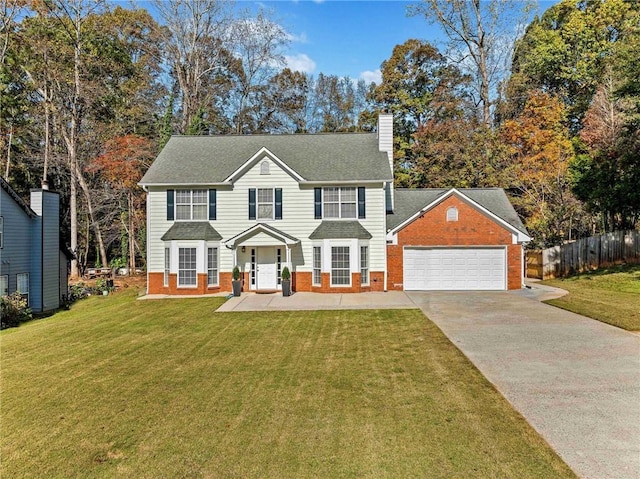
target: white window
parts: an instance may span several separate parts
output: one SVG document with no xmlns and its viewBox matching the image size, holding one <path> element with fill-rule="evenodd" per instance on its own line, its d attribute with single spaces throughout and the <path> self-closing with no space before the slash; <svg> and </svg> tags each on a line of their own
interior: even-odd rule
<svg viewBox="0 0 640 479">
<path fill-rule="evenodd" d="M 354 187 L 325 187 L 323 190 L 323 214 L 324 218 L 357 218 L 357 189 Z"/>
<path fill-rule="evenodd" d="M 218 248 L 214 247 L 208 247 L 207 250 L 207 280 L 208 286 L 216 286 L 219 284 L 218 275 Z"/>
<path fill-rule="evenodd" d="M 321 247 L 317 246 L 313 246 L 313 275 L 312 282 L 313 280 L 313 285 L 317 286 L 321 286 L 321 264 L 322 258 L 321 251 Z"/>
<path fill-rule="evenodd" d="M 446 220 L 449 221 L 458 221 L 458 209 L 455 207 L 449 207 L 446 212 Z"/>
<path fill-rule="evenodd" d="M 351 284 L 350 263 L 350 248 L 347 246 L 332 246 L 331 251 L 331 286 L 348 286 Z"/>
<path fill-rule="evenodd" d="M 208 190 L 176 190 L 176 214 L 175 216 L 176 220 L 207 220 L 208 216 Z"/>
<path fill-rule="evenodd" d="M 179 248 L 178 253 L 179 253 L 178 264 L 178 286 L 197 286 L 196 254 L 197 248 Z"/>
<path fill-rule="evenodd" d="M 3 237 L 4 239 L 3 230 L 3 218 L 4 217 L 0 216 L 0 248 L 3 248 Z"/>
<path fill-rule="evenodd" d="M 27 302 L 29 305 L 29 273 L 18 273 L 17 276 L 17 289 L 16 289 Z"/>
<path fill-rule="evenodd" d="M 269 175 L 270 173 L 270 166 L 269 161 L 265 160 L 261 163 L 260 168 L 260 174 L 263 175 Z"/>
<path fill-rule="evenodd" d="M 8 295 L 8 275 L 0 275 L 0 296 L 4 296 Z"/>
<path fill-rule="evenodd" d="M 170 263 L 170 261 L 171 251 L 168 247 L 164 249 L 164 279 L 163 284 L 165 287 L 169 286 Z"/>
<path fill-rule="evenodd" d="M 257 189 L 257 219 L 274 219 L 274 189 Z"/>
<path fill-rule="evenodd" d="M 361 285 L 369 285 L 370 280 L 369 277 L 369 250 L 368 246 L 360 246 L 360 267 L 361 281 Z"/>
</svg>

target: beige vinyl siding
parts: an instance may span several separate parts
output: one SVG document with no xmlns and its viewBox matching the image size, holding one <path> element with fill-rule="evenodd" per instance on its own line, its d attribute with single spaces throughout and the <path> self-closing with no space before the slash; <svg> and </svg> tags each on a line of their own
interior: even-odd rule
<svg viewBox="0 0 640 479">
<path fill-rule="evenodd" d="M 314 186 L 300 184 L 274 161 L 270 159 L 269 175 L 260 174 L 261 164 L 266 157 L 260 157 L 248 171 L 231 186 L 215 187 L 217 191 L 217 220 L 209 222 L 222 236 L 219 259 L 220 271 L 225 272 L 231 271 L 234 260 L 233 251 L 223 246 L 225 241 L 252 227 L 259 221 L 301 240 L 301 245 L 292 248 L 293 271 L 312 272 L 312 242 L 307 238 L 322 222 L 314 218 Z M 370 253 L 370 271 L 381 271 L 385 269 L 385 197 L 382 183 L 378 183 L 375 187 L 368 185 L 348 185 L 352 186 L 366 186 L 366 219 L 358 220 L 374 237 L 369 241 Z M 148 194 L 148 209 L 149 221 L 148 238 L 149 272 L 160 272 L 164 270 L 164 244 L 160 239 L 173 223 L 166 220 L 166 190 L 172 187 L 150 187 Z M 249 220 L 248 201 L 250 188 L 282 188 L 283 220 Z M 247 264 L 250 260 L 250 245 L 277 244 L 278 240 L 272 240 L 267 233 L 259 233 L 246 243 L 247 248 L 245 253 L 238 252 L 239 264 Z M 286 245 L 277 246 L 282 248 L 283 261 L 286 256 Z M 340 186 L 334 183 L 325 186 Z M 353 254 L 357 254 L 359 250 L 354 250 Z"/>
</svg>

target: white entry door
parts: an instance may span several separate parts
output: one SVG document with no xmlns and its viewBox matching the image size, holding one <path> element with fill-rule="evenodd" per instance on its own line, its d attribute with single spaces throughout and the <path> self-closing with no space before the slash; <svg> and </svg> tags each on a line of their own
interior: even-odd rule
<svg viewBox="0 0 640 479">
<path fill-rule="evenodd" d="M 261 247 L 257 249 L 256 276 L 256 289 L 265 290 L 275 290 L 277 287 L 277 276 L 276 253 L 276 249 L 273 247 Z"/>
</svg>

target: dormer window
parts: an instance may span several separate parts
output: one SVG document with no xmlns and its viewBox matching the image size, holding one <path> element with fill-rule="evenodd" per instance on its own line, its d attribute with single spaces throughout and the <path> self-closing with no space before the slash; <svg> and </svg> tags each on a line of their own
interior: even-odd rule
<svg viewBox="0 0 640 479">
<path fill-rule="evenodd" d="M 269 175 L 270 173 L 270 166 L 269 161 L 265 160 L 261 162 L 260 169 L 260 174 L 263 175 Z"/>
<path fill-rule="evenodd" d="M 451 221 L 458 221 L 458 209 L 455 207 L 449 207 L 447 210 L 446 215 L 446 219 L 448 222 Z"/>
</svg>

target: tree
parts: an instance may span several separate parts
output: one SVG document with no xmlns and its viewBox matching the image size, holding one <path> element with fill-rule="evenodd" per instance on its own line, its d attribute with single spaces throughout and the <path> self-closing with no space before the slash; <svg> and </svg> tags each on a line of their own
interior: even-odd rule
<svg viewBox="0 0 640 479">
<path fill-rule="evenodd" d="M 548 9 L 540 18 L 536 18 L 527 28 L 525 35 L 517 42 L 512 65 L 512 74 L 506 89 L 508 108 L 504 113 L 508 118 L 518 114 L 527 98 L 527 91 L 539 89 L 562 99 L 566 107 L 569 126 L 574 133 L 580 130 L 582 119 L 605 73 L 606 66 L 618 43 L 625 43 L 629 30 L 628 23 L 637 23 L 640 16 L 640 4 L 623 0 L 593 0 L 587 1 L 563 0 Z"/>
<path fill-rule="evenodd" d="M 163 47 L 166 53 L 165 59 L 171 68 L 171 73 L 178 85 L 180 111 L 181 117 L 178 129 L 180 133 L 185 133 L 199 111 L 206 110 L 215 98 L 215 88 L 219 83 L 219 77 L 227 74 L 226 67 L 232 58 L 229 56 L 225 39 L 229 36 L 231 3 L 220 0 L 154 0 L 154 6 L 164 25 L 163 32 Z"/>
<path fill-rule="evenodd" d="M 472 78 L 481 120 L 487 126 L 491 126 L 493 100 L 498 84 L 504 77 L 511 54 L 510 46 L 516 38 L 517 32 L 515 26 L 528 16 L 530 1 L 524 2 L 516 0 L 424 0 L 421 4 L 409 7 L 410 14 L 424 16 L 429 23 L 440 25 L 448 39 L 448 57 Z"/>
<path fill-rule="evenodd" d="M 556 244 L 564 239 L 569 239 L 571 234 L 571 226 L 577 215 L 578 206 L 571 194 L 567 171 L 574 154 L 573 148 L 567 131 L 564 124 L 566 114 L 563 103 L 557 98 L 543 92 L 534 91 L 530 95 L 521 114 L 515 119 L 506 121 L 500 130 L 501 139 L 507 147 L 511 161 L 510 168 L 511 183 L 515 193 L 514 200 L 520 212 L 525 218 L 525 224 L 538 244 L 546 246 Z"/>
<path fill-rule="evenodd" d="M 267 89 L 280 67 L 284 65 L 283 49 L 289 42 L 286 31 L 279 25 L 268 18 L 265 12 L 261 10 L 255 18 L 245 17 L 234 22 L 230 30 L 233 40 L 229 40 L 234 56 L 237 60 L 237 67 L 234 87 L 231 94 L 231 112 L 235 134 L 270 131 L 269 119 L 271 115 L 262 108 L 261 102 Z"/>
<path fill-rule="evenodd" d="M 99 172 L 108 183 L 114 194 L 113 211 L 118 204 L 118 215 L 122 221 L 122 225 L 126 233 L 128 249 L 128 265 L 130 272 L 134 272 L 136 268 L 136 250 L 142 256 L 144 252 L 136 242 L 136 233 L 146 220 L 143 207 L 145 198 L 137 184 L 155 156 L 155 147 L 149 139 L 134 135 L 126 135 L 111 139 L 105 143 L 103 153 L 95 159 L 90 168 L 93 171 Z"/>
<path fill-rule="evenodd" d="M 457 157 L 461 154 L 460 146 L 467 143 L 460 143 L 460 136 L 453 140 L 458 128 L 461 134 L 472 134 L 477 122 L 472 126 L 468 122 L 468 79 L 429 43 L 412 39 L 395 47 L 390 58 L 381 64 L 382 82 L 371 90 L 370 97 L 376 109 L 390 111 L 394 117 L 394 148 L 396 180 L 397 185 L 422 187 L 433 185 L 428 166 L 433 159 L 432 152 L 447 147 L 451 155 L 457 149 Z M 442 161 L 440 167 L 449 168 Z M 448 145 L 450 139 L 456 143 Z M 440 158 L 448 156 L 444 153 Z"/>
<path fill-rule="evenodd" d="M 640 139 L 636 129 L 632 134 L 632 103 L 623 98 L 616 97 L 612 78 L 608 75 L 608 81 L 599 88 L 590 107 L 585 116 L 584 125 L 579 137 L 586 147 L 571 165 L 573 191 L 580 200 L 584 201 L 589 209 L 601 217 L 603 231 L 634 228 L 640 216 Z"/>
<path fill-rule="evenodd" d="M 306 111 L 310 92 L 308 77 L 303 73 L 286 68 L 273 76 L 267 86 L 263 91 L 262 98 L 257 102 L 262 111 L 258 116 L 260 120 L 255 130 L 284 133 L 302 133 L 307 131 Z"/>
</svg>

